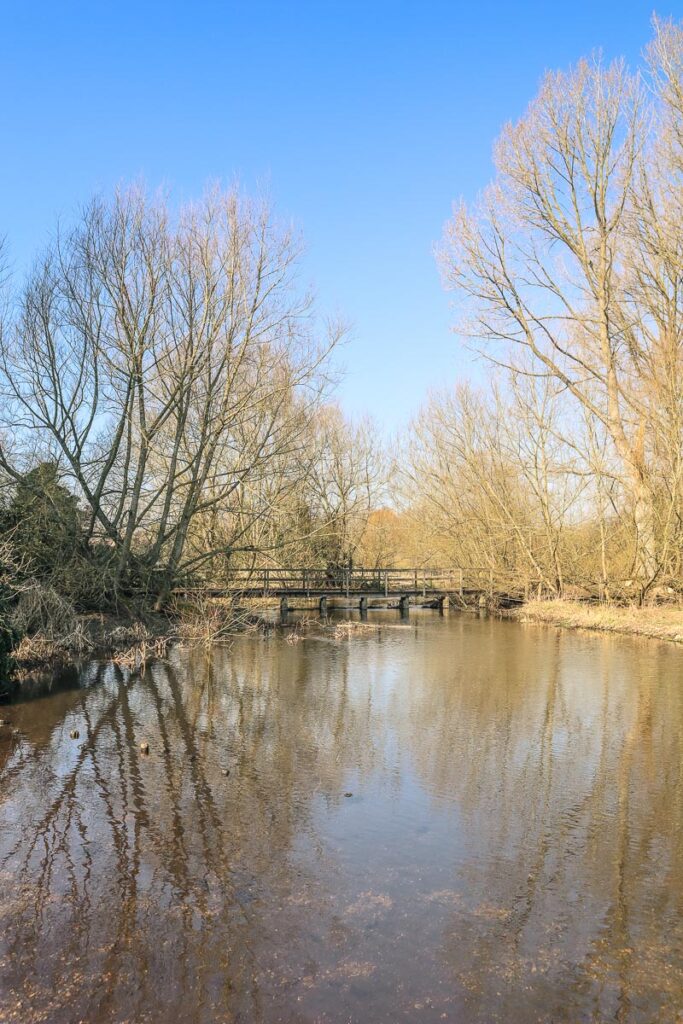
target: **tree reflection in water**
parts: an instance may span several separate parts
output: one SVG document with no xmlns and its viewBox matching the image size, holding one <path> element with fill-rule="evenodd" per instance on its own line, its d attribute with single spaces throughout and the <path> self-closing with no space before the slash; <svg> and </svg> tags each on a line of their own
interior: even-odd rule
<svg viewBox="0 0 683 1024">
<path fill-rule="evenodd" d="M 280 638 L 240 641 L 232 651 L 182 652 L 134 677 L 113 666 L 88 665 L 76 687 L 11 707 L 10 716 L 22 733 L 0 732 L 0 1020 L 33 1021 L 339 1021 L 454 1020 L 477 1021 L 674 1020 L 683 995 L 681 901 L 681 653 L 673 647 L 426 613 L 403 626 L 341 643 L 315 638 L 290 646 Z"/>
</svg>

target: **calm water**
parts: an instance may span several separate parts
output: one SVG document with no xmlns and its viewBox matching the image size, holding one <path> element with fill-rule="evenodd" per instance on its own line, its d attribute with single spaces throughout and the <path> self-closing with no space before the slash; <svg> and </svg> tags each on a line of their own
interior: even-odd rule
<svg viewBox="0 0 683 1024">
<path fill-rule="evenodd" d="M 521 1022 L 665 1022 L 683 1020 L 683 833 L 682 828 L 683 652 L 671 646 L 424 612 L 403 625 L 385 612 L 380 632 L 343 642 L 328 638 L 289 643 L 281 636 L 241 640 L 232 651 L 175 652 L 170 665 L 154 664 L 141 677 L 93 664 L 81 673 L 77 686 L 4 709 L 21 735 L 0 729 L 0 1021 L 100 1024 L 104 1022 Z"/>
</svg>

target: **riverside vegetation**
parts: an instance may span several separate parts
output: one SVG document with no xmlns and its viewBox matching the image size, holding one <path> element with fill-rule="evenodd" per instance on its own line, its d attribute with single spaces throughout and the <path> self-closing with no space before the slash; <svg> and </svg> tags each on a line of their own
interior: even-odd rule
<svg viewBox="0 0 683 1024">
<path fill-rule="evenodd" d="M 5 275 L 0 347 L 0 675 L 7 675 L 20 635 L 74 634 L 79 615 L 97 613 L 152 623 L 155 615 L 180 616 L 172 594 L 179 585 L 229 581 L 231 572 L 257 564 L 478 566 L 548 597 L 598 598 L 635 604 L 680 599 L 683 554 L 683 29 L 657 18 L 643 69 L 587 58 L 566 72 L 549 73 L 521 121 L 504 129 L 495 147 L 496 176 L 474 204 L 456 206 L 438 255 L 446 284 L 454 290 L 460 336 L 471 339 L 488 360 L 490 379 L 481 391 L 467 384 L 430 396 L 405 438 L 386 451 L 370 421 L 350 422 L 334 402 L 334 354 L 346 327 L 322 317 L 298 282 L 300 243 L 263 204 L 232 190 L 209 189 L 200 201 L 179 208 L 136 187 L 88 203 L 73 226 L 59 231 L 23 281 Z"/>
</svg>

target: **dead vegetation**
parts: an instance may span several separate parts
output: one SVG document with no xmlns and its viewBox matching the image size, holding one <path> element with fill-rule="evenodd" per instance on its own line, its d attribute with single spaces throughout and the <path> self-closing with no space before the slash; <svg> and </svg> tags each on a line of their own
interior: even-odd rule
<svg viewBox="0 0 683 1024">
<path fill-rule="evenodd" d="M 47 640 L 67 639 L 78 627 L 78 617 L 72 605 L 51 586 L 35 583 L 20 594 L 16 607 L 12 611 L 12 621 L 16 628 L 23 634 L 33 635 L 40 634 Z"/>
<path fill-rule="evenodd" d="M 239 634 L 257 629 L 261 620 L 230 601 L 199 596 L 190 602 L 177 603 L 171 610 L 173 625 L 171 635 L 176 642 L 183 644 L 198 644 L 206 646 L 222 643 L 230 643 Z"/>
<path fill-rule="evenodd" d="M 532 601 L 508 615 L 524 622 L 534 622 L 570 628 L 575 628 L 653 638 L 683 643 L 683 608 L 677 605 L 657 605 L 638 607 L 632 605 L 622 606 L 561 600 L 546 601 Z"/>
<path fill-rule="evenodd" d="M 20 666 L 45 664 L 68 657 L 81 657 L 93 652 L 95 644 L 84 623 L 77 615 L 72 605 L 51 587 L 35 583 L 22 591 L 16 605 L 12 610 L 9 620 L 21 639 L 13 654 L 14 661 Z"/>
<path fill-rule="evenodd" d="M 366 623 L 349 620 L 335 624 L 332 633 L 333 638 L 338 641 L 351 639 L 353 636 L 374 634 L 378 632 L 381 627 L 379 623 Z"/>
<path fill-rule="evenodd" d="M 239 635 L 268 627 L 266 620 L 246 609 L 227 601 L 200 597 L 193 600 L 174 603 L 167 616 L 149 616 L 131 620 L 103 614 L 79 615 L 71 604 L 50 587 L 35 585 L 22 594 L 12 613 L 12 621 L 22 638 L 12 655 L 20 671 L 44 667 L 83 657 L 105 657 L 125 668 L 136 670 L 152 659 L 165 657 L 172 646 L 229 644 Z M 303 631 L 304 623 L 295 626 L 296 631 Z"/>
</svg>

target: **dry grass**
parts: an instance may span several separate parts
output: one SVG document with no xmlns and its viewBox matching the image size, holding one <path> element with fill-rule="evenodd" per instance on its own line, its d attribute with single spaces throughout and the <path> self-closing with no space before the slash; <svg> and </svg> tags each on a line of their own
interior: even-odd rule
<svg viewBox="0 0 683 1024">
<path fill-rule="evenodd" d="M 335 624 L 332 635 L 335 640 L 347 640 L 356 635 L 366 635 L 378 632 L 382 626 L 378 623 L 366 623 L 350 620 Z"/>
<path fill-rule="evenodd" d="M 647 637 L 683 643 L 683 608 L 671 605 L 657 606 L 620 606 L 605 604 L 592 604 L 562 600 L 530 601 L 510 615 L 520 621 L 539 622 L 559 626 Z"/>
<path fill-rule="evenodd" d="M 186 644 L 210 646 L 232 642 L 238 634 L 253 630 L 258 627 L 258 621 L 246 610 L 237 608 L 231 601 L 198 596 L 192 600 L 177 603 L 171 611 L 171 616 L 174 622 L 172 637 L 181 644 Z"/>
<path fill-rule="evenodd" d="M 76 657 L 82 657 L 92 654 L 94 650 L 94 644 L 79 624 L 71 633 L 57 638 L 47 636 L 41 633 L 23 637 L 12 653 L 13 658 L 19 666 L 44 666 Z"/>
<path fill-rule="evenodd" d="M 20 633 L 30 635 L 39 634 L 46 640 L 62 640 L 78 629 L 78 618 L 72 605 L 53 588 L 47 585 L 35 584 L 21 592 L 17 605 L 12 614 L 13 623 Z"/>
<path fill-rule="evenodd" d="M 168 647 L 171 641 L 169 637 L 158 637 L 138 641 L 129 648 L 121 651 L 114 651 L 111 656 L 111 660 L 119 666 L 127 668 L 131 671 L 143 669 L 146 664 L 147 660 L 166 658 Z"/>
<path fill-rule="evenodd" d="M 132 670 L 138 669 L 151 659 L 165 657 L 170 646 L 210 645 L 231 643 L 238 634 L 262 628 L 264 621 L 243 609 L 235 608 L 230 602 L 208 599 L 179 603 L 172 609 L 168 617 L 146 616 L 147 621 L 131 620 L 103 614 L 78 615 L 71 605 L 50 588 L 34 586 L 22 595 L 14 614 L 14 622 L 25 635 L 12 654 L 20 669 L 49 668 L 77 657 L 103 657 Z"/>
<path fill-rule="evenodd" d="M 13 657 L 19 666 L 45 665 L 68 658 L 81 657 L 92 653 L 95 645 L 86 627 L 76 614 L 71 604 L 62 597 L 52 587 L 36 584 L 24 589 L 12 614 L 12 623 L 23 636 L 18 646 L 13 652 Z"/>
</svg>

